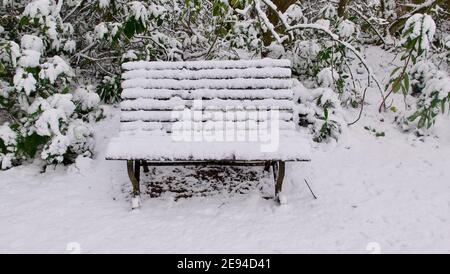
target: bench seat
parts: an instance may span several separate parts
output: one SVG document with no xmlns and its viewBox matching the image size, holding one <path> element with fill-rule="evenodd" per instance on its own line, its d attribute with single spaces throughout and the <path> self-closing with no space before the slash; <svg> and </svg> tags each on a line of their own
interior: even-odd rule
<svg viewBox="0 0 450 274">
<path fill-rule="evenodd" d="M 293 132 L 279 136 L 278 149 L 268 152 L 262 152 L 261 148 L 268 144 L 264 142 L 237 141 L 235 142 L 215 142 L 195 141 L 187 143 L 182 141 L 175 141 L 170 136 L 150 134 L 145 132 L 135 133 L 128 133 L 122 132 L 118 137 L 112 138 L 108 146 L 106 155 L 106 159 L 113 160 L 123 160 L 172 161 L 214 161 L 218 160 L 241 161 L 306 161 L 310 159 L 310 145 L 306 138 L 299 133 Z"/>
</svg>

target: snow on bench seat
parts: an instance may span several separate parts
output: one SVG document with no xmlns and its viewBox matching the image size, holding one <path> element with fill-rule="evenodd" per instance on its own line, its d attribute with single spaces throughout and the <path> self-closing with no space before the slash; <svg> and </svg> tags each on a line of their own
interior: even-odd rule
<svg viewBox="0 0 450 274">
<path fill-rule="evenodd" d="M 270 99 L 250 100 L 243 100 L 212 99 L 208 100 L 202 100 L 202 109 L 216 110 L 237 109 L 267 109 L 267 107 L 276 108 L 286 110 L 293 109 L 293 101 L 285 99 L 281 100 Z M 184 107 L 194 110 L 198 110 L 194 104 L 194 100 L 184 100 L 178 97 L 177 97 L 166 100 L 148 99 L 139 98 L 134 100 L 126 100 L 121 102 L 121 110 L 173 110 L 179 108 L 183 109 Z"/>
<path fill-rule="evenodd" d="M 140 69 L 123 72 L 122 79 L 134 79 L 138 78 L 151 79 L 171 79 L 180 80 L 189 79 L 193 80 L 208 79 L 222 79 L 245 78 L 254 78 L 258 79 L 271 78 L 287 78 L 291 77 L 291 68 L 247 68 L 243 69 L 210 69 L 196 70 L 178 69 L 162 70 Z"/>
<path fill-rule="evenodd" d="M 293 95 L 293 91 L 290 89 L 249 89 L 245 90 L 233 89 L 198 89 L 194 91 L 193 90 L 177 89 L 158 89 L 136 88 L 128 88 L 123 90 L 121 95 L 122 99 L 134 99 L 138 98 L 161 99 L 168 99 L 176 97 L 183 99 L 203 99 L 207 98 L 228 99 L 266 99 L 270 98 L 277 99 L 292 99 Z"/>
<path fill-rule="evenodd" d="M 236 61 L 230 60 L 202 61 L 169 62 L 147 62 L 145 61 L 127 62 L 121 65 L 124 70 L 137 70 L 141 69 L 158 70 L 183 69 L 197 70 L 202 69 L 244 69 L 254 67 L 258 68 L 271 67 L 279 67 L 290 68 L 291 64 L 290 60 L 285 59 L 281 60 L 269 59 L 263 59 L 259 60 L 240 60 Z"/>
<path fill-rule="evenodd" d="M 148 111 L 142 110 L 130 111 L 122 110 L 120 120 L 122 122 L 142 121 L 145 122 L 174 122 L 182 120 L 177 117 L 182 117 L 183 110 L 164 111 Z M 216 117 L 214 112 L 210 110 L 203 112 L 203 116 L 199 117 L 198 118 L 194 116 L 191 120 L 195 122 L 196 121 L 243 121 L 249 120 L 264 121 L 272 120 L 274 118 L 269 115 L 259 115 L 254 118 L 254 115 L 251 114 L 257 111 L 253 110 L 250 110 L 245 110 L 229 111 L 223 115 L 220 119 Z M 278 113 L 278 117 L 280 121 L 293 121 L 293 114 L 292 110 L 280 110 Z"/>
<path fill-rule="evenodd" d="M 266 130 L 271 129 L 271 125 L 265 121 L 253 121 L 253 123 L 246 121 L 225 122 L 221 121 L 202 121 L 200 122 L 195 122 L 189 123 L 187 128 L 191 128 L 193 130 L 198 129 L 202 129 L 196 131 L 218 131 L 227 129 L 228 130 L 236 129 L 237 130 Z M 133 121 L 128 122 L 122 122 L 120 126 L 120 131 L 133 131 L 137 130 L 144 131 L 151 131 L 160 130 L 171 134 L 174 122 L 155 122 Z M 293 123 L 289 121 L 277 121 L 277 128 L 282 131 L 287 130 L 295 130 L 295 127 Z"/>
<path fill-rule="evenodd" d="M 274 89 L 287 89 L 292 87 L 292 80 L 288 79 L 274 79 L 270 78 L 266 79 L 258 79 L 236 78 L 231 80 L 229 79 L 211 79 L 189 80 L 161 79 L 134 78 L 123 81 L 121 85 L 123 89 L 139 87 L 143 88 L 166 89 L 182 89 L 186 90 L 201 89 L 250 89 L 256 88 L 261 89 L 267 88 Z"/>
<path fill-rule="evenodd" d="M 136 160 L 159 161 L 212 161 L 217 160 L 250 161 L 301 161 L 310 159 L 310 144 L 301 134 L 280 135 L 278 149 L 268 152 L 262 152 L 261 148 L 269 143 L 265 142 L 241 141 L 228 142 L 207 142 L 203 141 L 195 142 L 174 141 L 169 135 L 162 135 L 144 134 L 142 132 L 134 134 L 121 133 L 118 137 L 112 138 L 109 144 L 106 158 L 110 160 Z"/>
</svg>

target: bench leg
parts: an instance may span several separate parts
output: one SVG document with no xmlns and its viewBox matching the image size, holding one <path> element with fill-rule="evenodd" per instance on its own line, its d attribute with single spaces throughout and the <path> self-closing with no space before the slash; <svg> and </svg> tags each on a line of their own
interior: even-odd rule
<svg viewBox="0 0 450 274">
<path fill-rule="evenodd" d="M 132 184 L 132 209 L 136 209 L 140 207 L 141 203 L 140 196 L 140 187 L 139 183 L 140 177 L 140 161 L 138 160 L 135 161 L 129 160 L 127 162 L 127 167 L 128 175 Z"/>
<path fill-rule="evenodd" d="M 283 161 L 275 161 L 277 162 L 273 162 L 273 167 L 275 186 L 275 198 L 277 202 L 280 202 L 279 195 L 279 194 L 282 190 L 282 186 L 285 174 L 285 162 Z"/>
<path fill-rule="evenodd" d="M 268 161 L 264 163 L 264 172 L 268 172 L 266 173 L 270 172 L 271 163 L 272 162 Z"/>
<path fill-rule="evenodd" d="M 149 166 L 147 162 L 148 161 L 142 161 L 143 171 L 146 173 L 150 172 L 149 171 Z"/>
</svg>

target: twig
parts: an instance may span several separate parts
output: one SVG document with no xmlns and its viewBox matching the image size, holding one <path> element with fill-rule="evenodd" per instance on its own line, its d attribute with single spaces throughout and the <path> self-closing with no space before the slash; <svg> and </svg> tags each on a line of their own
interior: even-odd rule
<svg viewBox="0 0 450 274">
<path fill-rule="evenodd" d="M 308 183 L 306 179 L 304 179 L 305 182 L 311 193 L 314 198 L 315 199 L 319 199 L 317 197 L 312 190 Z"/>
<path fill-rule="evenodd" d="M 355 121 L 352 122 L 347 124 L 349 126 L 350 126 L 358 122 L 360 119 L 362 115 L 363 110 L 365 101 L 366 92 L 368 88 L 369 87 L 366 87 L 363 93 L 363 98 L 362 98 L 360 111 L 358 117 Z"/>
<path fill-rule="evenodd" d="M 360 12 L 360 11 L 353 7 L 350 7 L 350 10 L 354 11 L 357 15 L 365 21 L 376 34 L 384 45 L 388 45 L 387 44 L 385 40 L 378 30 L 374 27 L 367 17 Z"/>
</svg>

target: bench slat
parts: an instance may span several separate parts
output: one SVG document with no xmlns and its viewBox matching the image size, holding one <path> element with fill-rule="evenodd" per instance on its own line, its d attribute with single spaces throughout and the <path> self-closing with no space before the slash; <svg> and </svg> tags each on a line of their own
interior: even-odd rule
<svg viewBox="0 0 450 274">
<path fill-rule="evenodd" d="M 243 78 L 227 79 L 212 79 L 190 80 L 157 79 L 136 78 L 123 81 L 122 86 L 123 89 L 140 87 L 140 88 L 163 89 L 179 89 L 183 90 L 198 89 L 263 89 L 267 88 L 274 89 L 289 89 L 292 85 L 292 79 L 247 79 Z"/>
<path fill-rule="evenodd" d="M 207 79 L 222 79 L 245 78 L 252 78 L 256 79 L 269 78 L 291 78 L 291 68 L 247 68 L 245 69 L 216 69 L 194 70 L 148 70 L 144 69 L 132 70 L 122 73 L 122 79 L 134 79 L 138 78 L 151 79 L 167 79 L 184 80 L 188 79 L 192 80 Z"/>
<path fill-rule="evenodd" d="M 231 129 L 245 131 L 250 131 L 270 129 L 271 127 L 270 122 L 260 122 L 254 121 L 250 123 L 248 121 L 232 122 L 227 122 L 225 123 L 221 121 L 217 122 L 212 121 L 204 122 L 193 122 L 186 125 L 177 124 L 173 122 L 152 122 L 135 121 L 131 122 L 122 122 L 120 126 L 120 131 L 133 131 L 137 130 L 148 131 L 158 131 L 170 132 L 175 128 L 182 126 L 187 129 L 190 129 L 194 131 L 200 131 L 198 130 L 207 131 L 222 131 L 226 129 L 229 130 Z M 279 130 L 294 130 L 295 128 L 294 123 L 287 121 L 280 121 L 276 123 Z"/>
<path fill-rule="evenodd" d="M 121 122 L 135 121 L 158 122 L 168 122 L 181 121 L 176 117 L 182 117 L 182 111 L 147 111 L 140 110 L 136 111 L 122 111 L 121 118 Z M 241 115 L 243 111 L 230 111 L 226 114 L 222 115 L 224 121 L 241 121 L 252 120 L 265 121 L 275 119 L 270 115 L 270 111 L 268 111 L 267 115 L 258 115 L 255 119 L 255 115 L 248 111 L 245 111 L 245 115 Z M 278 120 L 289 121 L 293 120 L 293 112 L 288 110 L 280 110 L 278 114 Z M 215 116 L 214 114 L 208 111 L 203 113 L 202 120 L 213 120 L 221 119 L 221 116 Z M 194 116 L 191 120 L 196 120 Z"/>
<path fill-rule="evenodd" d="M 202 61 L 195 61 L 173 62 L 151 62 L 145 61 L 127 62 L 122 64 L 122 68 L 125 70 L 148 69 L 158 70 L 177 69 L 190 69 L 194 70 L 205 69 L 230 69 L 256 67 L 283 67 L 290 68 L 291 64 L 290 60 L 282 59 L 283 60 L 267 59 L 263 59 L 259 60 L 241 60 L 237 61 L 233 60 Z"/>
<path fill-rule="evenodd" d="M 161 99 L 169 99 L 175 97 L 179 97 L 182 99 L 208 99 L 212 98 L 225 99 L 266 99 L 270 98 L 277 99 L 292 99 L 293 95 L 293 91 L 290 89 L 250 89 L 245 91 L 238 89 L 222 89 L 218 90 L 212 89 L 183 90 L 163 89 L 128 88 L 123 90 L 121 95 L 122 99 L 134 99 L 138 98 Z"/>
<path fill-rule="evenodd" d="M 121 102 L 120 105 L 122 110 L 182 110 L 183 108 L 203 110 L 226 110 L 231 108 L 234 109 L 247 109 L 251 110 L 256 108 L 259 109 L 279 109 L 288 110 L 293 108 L 293 102 L 290 100 L 267 99 L 255 100 L 233 100 L 219 99 L 201 100 L 201 107 L 195 104 L 196 100 L 184 100 L 178 97 L 167 100 L 149 99 L 140 98 L 133 100 L 126 100 Z"/>
</svg>

